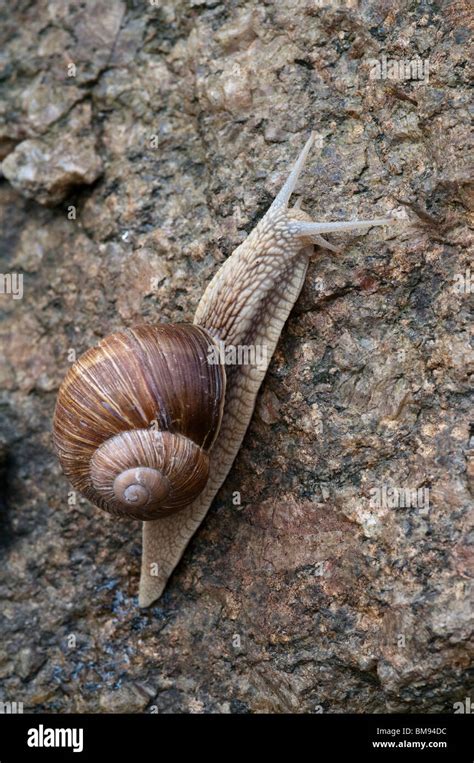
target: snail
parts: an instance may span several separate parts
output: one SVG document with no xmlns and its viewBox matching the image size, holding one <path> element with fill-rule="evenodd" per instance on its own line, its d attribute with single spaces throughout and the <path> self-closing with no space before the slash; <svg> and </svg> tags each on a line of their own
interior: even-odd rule
<svg viewBox="0 0 474 763">
<path fill-rule="evenodd" d="M 87 350 L 70 369 L 58 393 L 53 426 L 53 440 L 63 471 L 76 489 L 97 506 L 114 515 L 143 521 L 143 550 L 138 605 L 147 607 L 159 598 L 188 543 L 202 521 L 232 465 L 252 416 L 258 391 L 284 325 L 300 293 L 314 245 L 338 251 L 321 236 L 325 233 L 390 224 L 394 217 L 361 221 L 317 223 L 298 207 L 288 204 L 315 138 L 313 133 L 301 152 L 287 180 L 262 219 L 216 273 L 206 289 L 197 308 L 193 324 L 141 325 L 106 337 L 94 348 Z M 258 363 L 253 359 L 228 365 L 220 352 L 223 347 L 264 347 L 266 360 Z"/>
</svg>

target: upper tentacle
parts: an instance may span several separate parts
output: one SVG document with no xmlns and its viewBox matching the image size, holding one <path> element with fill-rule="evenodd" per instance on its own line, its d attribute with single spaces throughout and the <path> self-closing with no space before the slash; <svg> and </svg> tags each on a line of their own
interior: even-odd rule
<svg viewBox="0 0 474 763">
<path fill-rule="evenodd" d="M 294 165 L 285 183 L 274 200 L 266 215 L 271 215 L 277 211 L 288 206 L 289 200 L 295 188 L 315 139 L 315 132 L 312 132 Z"/>
</svg>

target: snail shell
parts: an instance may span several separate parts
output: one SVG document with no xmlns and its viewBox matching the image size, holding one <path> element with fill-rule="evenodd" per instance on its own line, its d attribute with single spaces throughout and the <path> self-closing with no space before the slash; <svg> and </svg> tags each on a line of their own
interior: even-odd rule
<svg viewBox="0 0 474 763">
<path fill-rule="evenodd" d="M 95 347 L 87 351 L 70 369 L 59 391 L 53 426 L 54 441 L 63 470 L 75 488 L 96 505 L 110 513 L 142 520 L 157 519 L 179 511 L 195 499 L 205 487 L 209 473 L 209 451 L 218 433 L 223 410 L 226 381 L 224 366 L 216 362 L 208 362 L 216 342 L 203 327 L 185 324 L 164 324 L 155 326 L 143 325 L 108 336 Z"/>
</svg>

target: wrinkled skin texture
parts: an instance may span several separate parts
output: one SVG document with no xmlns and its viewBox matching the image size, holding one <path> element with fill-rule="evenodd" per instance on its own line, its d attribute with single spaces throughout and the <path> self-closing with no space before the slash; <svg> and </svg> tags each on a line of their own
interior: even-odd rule
<svg viewBox="0 0 474 763">
<path fill-rule="evenodd" d="M 0 295 L 1 476 L 0 699 L 23 701 L 27 711 L 292 712 L 452 712 L 453 703 L 469 695 L 470 633 L 469 583 L 472 578 L 469 401 L 468 291 L 455 288 L 468 266 L 467 215 L 471 206 L 467 161 L 467 5 L 373 3 L 359 8 L 318 8 L 314 2 L 250 3 L 163 2 L 160 9 L 140 3 L 96 0 L 87 6 L 18 1 L 3 25 L 0 134 L 5 180 L 0 183 L 1 271 L 24 274 L 23 300 Z M 343 254 L 317 250 L 262 387 L 255 414 L 234 467 L 157 605 L 138 611 L 135 586 L 140 572 L 140 525 L 114 520 L 81 499 L 68 506 L 69 487 L 52 452 L 50 426 L 56 393 L 73 349 L 77 356 L 107 334 L 141 321 L 191 321 L 206 283 L 266 211 L 311 128 L 322 134 L 323 149 L 311 159 L 298 189 L 313 220 L 364 218 L 404 203 L 416 225 L 406 230 L 331 236 Z M 370 81 L 370 59 L 429 57 L 429 82 Z M 429 489 L 429 507 L 374 507 L 371 491 L 384 485 Z M 66 76 L 71 61 L 77 66 L 76 77 Z"/>
</svg>

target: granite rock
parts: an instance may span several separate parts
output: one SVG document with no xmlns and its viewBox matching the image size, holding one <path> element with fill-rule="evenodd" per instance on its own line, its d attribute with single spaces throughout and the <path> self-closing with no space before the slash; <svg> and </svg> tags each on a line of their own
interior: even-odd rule
<svg viewBox="0 0 474 763">
<path fill-rule="evenodd" d="M 0 466 L 3 478 L 0 491 L 0 700 L 23 701 L 25 711 L 249 713 L 284 712 L 449 712 L 470 694 L 473 535 L 471 402 L 472 360 L 468 306 L 472 291 L 467 218 L 473 206 L 469 170 L 468 16 L 463 4 L 319 3 L 308 0 L 229 3 L 164 0 L 158 4 L 96 0 L 80 4 L 42 1 L 12 3 L 2 32 L 0 134 L 4 178 L 0 185 L 1 271 L 23 277 L 23 298 L 0 293 Z M 51 423 L 57 389 L 72 359 L 107 334 L 138 322 L 190 321 L 206 283 L 264 213 L 311 129 L 317 130 L 320 150 L 314 151 L 297 192 L 315 221 L 364 217 L 403 206 L 413 225 L 330 237 L 342 254 L 316 250 L 302 293 L 285 328 L 258 399 L 256 412 L 234 467 L 159 602 L 146 611 L 137 607 L 141 539 L 139 524 L 114 520 L 75 495 L 61 473 L 51 445 Z M 397 64 L 398 79 L 381 75 L 384 58 Z"/>
</svg>

